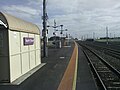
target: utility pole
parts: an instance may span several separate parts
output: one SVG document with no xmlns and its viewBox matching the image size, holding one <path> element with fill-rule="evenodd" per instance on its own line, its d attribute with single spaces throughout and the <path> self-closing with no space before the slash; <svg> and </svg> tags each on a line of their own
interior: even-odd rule
<svg viewBox="0 0 120 90">
<path fill-rule="evenodd" d="M 108 27 L 106 27 L 106 44 L 108 44 Z"/>
<path fill-rule="evenodd" d="M 88 38 L 88 33 L 87 35 L 87 40 Z"/>
<path fill-rule="evenodd" d="M 114 35 L 114 40 L 116 36 L 115 37 L 115 32 Z"/>
<path fill-rule="evenodd" d="M 56 25 L 56 21 L 54 19 L 54 24 L 53 28 L 54 26 L 54 31 L 56 31 L 57 26 Z"/>
<path fill-rule="evenodd" d="M 93 38 L 95 41 L 95 32 L 93 32 Z"/>
<path fill-rule="evenodd" d="M 110 33 L 110 38 L 112 38 L 112 33 Z"/>
<path fill-rule="evenodd" d="M 47 57 L 48 55 L 47 42 L 47 38 L 46 34 L 47 28 L 47 18 L 46 5 L 46 0 L 43 0 L 43 32 L 42 30 L 43 36 L 43 57 Z"/>
</svg>

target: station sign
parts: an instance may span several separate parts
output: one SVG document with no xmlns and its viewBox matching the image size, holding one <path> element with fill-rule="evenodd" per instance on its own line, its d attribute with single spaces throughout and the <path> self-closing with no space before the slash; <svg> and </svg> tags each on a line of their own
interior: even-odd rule
<svg viewBox="0 0 120 90">
<path fill-rule="evenodd" d="M 26 37 L 24 37 L 23 40 L 24 45 L 33 45 L 34 43 L 34 38 Z"/>
</svg>

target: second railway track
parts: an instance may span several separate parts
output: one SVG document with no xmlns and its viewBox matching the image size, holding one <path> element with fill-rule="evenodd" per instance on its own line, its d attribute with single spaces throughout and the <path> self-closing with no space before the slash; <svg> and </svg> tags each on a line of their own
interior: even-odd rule
<svg viewBox="0 0 120 90">
<path fill-rule="evenodd" d="M 89 62 L 93 72 L 97 79 L 97 82 L 98 80 L 100 86 L 100 90 L 120 90 L 120 72 L 107 62 L 107 61 L 100 57 L 100 56 L 90 49 L 84 46 L 82 46 L 83 48 L 83 50 Z"/>
<path fill-rule="evenodd" d="M 96 49 L 100 51 L 105 53 L 106 54 L 116 58 L 120 59 L 120 49 L 119 51 L 117 47 L 117 49 L 111 48 L 107 46 L 101 45 L 103 46 L 99 45 L 94 44 L 96 43 L 92 44 L 86 43 L 86 45 Z"/>
</svg>

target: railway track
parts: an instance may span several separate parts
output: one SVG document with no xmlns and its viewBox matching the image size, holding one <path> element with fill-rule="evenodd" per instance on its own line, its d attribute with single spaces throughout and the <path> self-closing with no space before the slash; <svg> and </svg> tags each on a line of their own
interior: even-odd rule
<svg viewBox="0 0 120 90">
<path fill-rule="evenodd" d="M 107 62 L 92 50 L 87 47 L 86 47 L 82 45 L 83 49 L 83 50 L 85 54 L 92 69 L 93 73 L 97 79 L 97 83 L 98 81 L 99 83 L 100 90 L 120 90 L 120 72 Z"/>
<path fill-rule="evenodd" d="M 116 58 L 120 59 L 120 51 L 118 50 L 109 48 L 102 46 L 89 44 L 86 44 L 86 45 L 94 48 L 99 50 L 100 51 L 105 53 L 106 54 Z"/>
</svg>

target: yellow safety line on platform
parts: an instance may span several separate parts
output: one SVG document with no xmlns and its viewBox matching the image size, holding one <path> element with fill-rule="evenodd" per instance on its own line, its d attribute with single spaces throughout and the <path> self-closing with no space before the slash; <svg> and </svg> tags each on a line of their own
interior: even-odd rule
<svg viewBox="0 0 120 90">
<path fill-rule="evenodd" d="M 76 47 L 77 47 L 76 60 L 75 70 L 74 77 L 73 86 L 72 90 L 76 90 L 76 86 L 77 74 L 78 62 L 78 46 L 76 42 L 75 43 Z"/>
<path fill-rule="evenodd" d="M 77 76 L 77 72 L 78 58 L 78 46 L 76 42 L 75 41 L 75 46 L 70 60 L 66 70 L 63 77 L 57 90 L 75 90 L 76 88 L 76 82 Z"/>
</svg>

